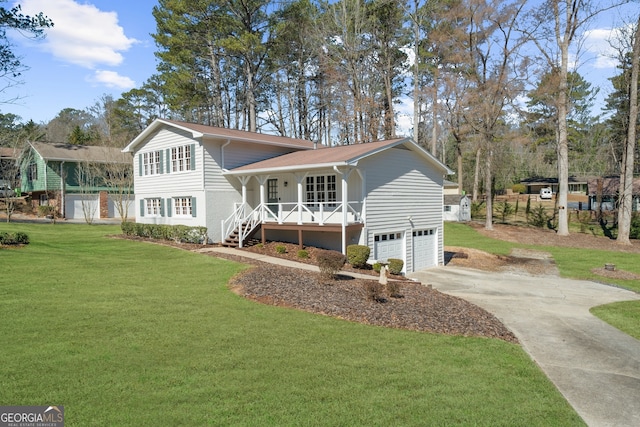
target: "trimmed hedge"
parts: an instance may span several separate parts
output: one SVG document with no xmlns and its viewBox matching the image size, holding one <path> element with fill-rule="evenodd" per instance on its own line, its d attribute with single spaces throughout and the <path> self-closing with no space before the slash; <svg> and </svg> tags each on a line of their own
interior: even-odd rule
<svg viewBox="0 0 640 427">
<path fill-rule="evenodd" d="M 355 268 L 361 269 L 365 267 L 370 254 L 370 249 L 368 246 L 360 245 L 348 245 L 347 248 L 347 259 L 350 265 L 351 265 Z"/>
<path fill-rule="evenodd" d="M 316 253 L 316 257 L 321 274 L 326 277 L 331 278 L 335 277 L 342 268 L 346 261 L 346 257 L 341 253 L 337 251 L 327 250 L 321 250 Z"/>
<path fill-rule="evenodd" d="M 24 245 L 29 244 L 29 238 L 27 234 L 22 232 L 18 232 L 12 233 L 4 232 L 0 234 L 0 245 Z"/>
<path fill-rule="evenodd" d="M 121 228 L 124 235 L 129 236 L 134 236 L 162 240 L 168 240 L 180 243 L 188 243 L 205 244 L 207 241 L 207 227 L 193 227 L 182 225 L 142 224 L 144 223 L 122 222 Z"/>
<path fill-rule="evenodd" d="M 399 275 L 401 274 L 404 263 L 405 262 L 401 259 L 397 259 L 392 258 L 388 259 L 389 265 L 388 265 L 390 273 L 395 275 Z"/>
</svg>

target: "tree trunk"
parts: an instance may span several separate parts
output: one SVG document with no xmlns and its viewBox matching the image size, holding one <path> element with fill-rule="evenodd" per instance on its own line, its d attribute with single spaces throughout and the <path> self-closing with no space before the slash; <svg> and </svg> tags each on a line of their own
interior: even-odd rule
<svg viewBox="0 0 640 427">
<path fill-rule="evenodd" d="M 629 236 L 631 225 L 633 193 L 633 174 L 634 158 L 636 142 L 636 128 L 638 112 L 638 80 L 640 49 L 640 15 L 636 25 L 632 56 L 632 66 L 631 79 L 629 87 L 629 118 L 625 151 L 623 156 L 624 162 L 620 179 L 621 184 L 620 193 L 620 201 L 618 213 L 618 231 L 617 242 L 623 244 L 630 244 Z"/>
<path fill-rule="evenodd" d="M 481 149 L 477 147 L 476 152 L 475 161 L 474 178 L 472 196 L 472 202 L 478 202 L 479 186 L 480 161 L 481 157 Z"/>
<path fill-rule="evenodd" d="M 459 140 L 456 148 L 457 156 L 457 163 L 458 185 L 458 194 L 463 194 L 463 159 L 462 152 L 461 143 Z"/>
<path fill-rule="evenodd" d="M 486 168 L 484 173 L 486 178 L 484 180 L 485 184 L 486 206 L 486 211 L 485 230 L 493 230 L 492 220 L 493 216 L 493 212 L 492 211 L 493 207 L 492 192 L 492 175 L 491 171 L 492 163 L 492 150 L 488 148 L 486 156 Z"/>
<path fill-rule="evenodd" d="M 563 39 L 558 38 L 561 52 L 561 64 L 559 72 L 559 89 L 557 110 L 558 120 L 558 142 L 557 151 L 558 185 L 557 201 L 558 209 L 558 227 L 557 234 L 561 236 L 569 236 L 567 203 L 568 195 L 568 171 L 569 167 L 568 160 L 567 102 L 568 79 L 568 57 L 569 39 L 566 35 Z"/>
</svg>

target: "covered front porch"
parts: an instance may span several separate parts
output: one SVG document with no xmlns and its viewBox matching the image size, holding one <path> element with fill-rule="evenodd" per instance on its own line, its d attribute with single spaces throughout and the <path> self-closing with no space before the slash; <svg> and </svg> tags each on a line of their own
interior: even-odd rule
<svg viewBox="0 0 640 427">
<path fill-rule="evenodd" d="M 296 233 L 298 245 L 303 245 L 306 233 L 329 233 L 341 242 L 339 246 L 342 252 L 346 254 L 347 238 L 363 228 L 365 221 L 365 201 L 362 196 L 363 177 L 356 167 L 330 168 L 303 172 L 262 174 L 256 175 L 236 175 L 241 185 L 242 202 L 234 205 L 234 211 L 226 220 L 222 221 L 222 235 L 242 248 L 248 238 L 261 227 L 261 241 L 266 241 L 267 235 Z"/>
</svg>

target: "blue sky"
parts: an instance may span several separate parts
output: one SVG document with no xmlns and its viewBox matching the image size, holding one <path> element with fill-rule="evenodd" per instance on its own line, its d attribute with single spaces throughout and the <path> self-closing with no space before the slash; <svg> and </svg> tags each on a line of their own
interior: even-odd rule
<svg viewBox="0 0 640 427">
<path fill-rule="evenodd" d="M 7 89 L 0 94 L 0 99 L 20 98 L 12 103 L 0 103 L 0 112 L 17 114 L 25 121 L 32 119 L 36 122 L 47 122 L 52 119 L 64 108 L 73 108 L 83 110 L 95 104 L 103 94 L 110 94 L 117 99 L 121 93 L 142 85 L 156 70 L 155 45 L 150 33 L 155 32 L 155 21 L 151 13 L 158 0 L 9 0 L 5 5 L 21 4 L 24 14 L 32 14 L 42 11 L 54 21 L 55 27 L 47 31 L 47 39 L 39 41 L 30 40 L 18 35 L 11 36 L 17 52 L 30 69 L 22 74 L 23 84 Z M 621 23 L 621 16 L 633 17 L 637 12 L 638 4 L 631 4 L 622 13 L 612 12 L 601 15 L 597 22 L 591 24 L 589 35 L 585 42 L 578 71 L 595 86 L 601 86 L 600 103 L 611 90 L 606 78 L 616 74 L 615 63 L 606 56 L 609 46 L 607 41 L 613 28 Z M 411 114 L 407 109 L 410 105 L 405 104 L 400 107 L 399 127 L 409 127 Z"/>
<path fill-rule="evenodd" d="M 54 21 L 54 27 L 48 30 L 45 40 L 34 41 L 13 33 L 12 38 L 16 52 L 30 69 L 21 76 L 24 83 L 9 89 L 0 94 L 1 99 L 20 98 L 11 104 L 0 104 L 0 112 L 20 115 L 24 121 L 47 122 L 55 117 L 63 108 L 73 108 L 83 110 L 93 105 L 104 94 L 111 94 L 117 99 L 121 93 L 140 86 L 155 72 L 156 60 L 154 54 L 156 47 L 151 35 L 156 29 L 151 9 L 158 4 L 156 0 L 21 0 L 7 4 L 20 4 L 24 14 L 34 14 L 41 11 Z"/>
</svg>

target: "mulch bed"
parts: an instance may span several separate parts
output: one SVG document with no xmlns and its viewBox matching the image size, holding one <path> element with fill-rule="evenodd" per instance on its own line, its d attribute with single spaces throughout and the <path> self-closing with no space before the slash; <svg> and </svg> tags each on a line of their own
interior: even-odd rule
<svg viewBox="0 0 640 427">
<path fill-rule="evenodd" d="M 510 331 L 494 316 L 477 306 L 459 298 L 444 294 L 427 286 L 411 281 L 398 282 L 400 286 L 399 293 L 402 297 L 390 297 L 386 294 L 382 301 L 371 300 L 366 289 L 367 282 L 377 283 L 377 280 L 356 279 L 342 275 L 335 279 L 327 279 L 318 273 L 308 272 L 301 274 L 300 270 L 261 263 L 260 266 L 243 272 L 233 278 L 230 284 L 231 289 L 238 294 L 261 303 L 298 309 L 360 323 L 395 328 L 443 334 L 497 338 L 514 343 L 518 342 L 514 334 Z"/>
</svg>

